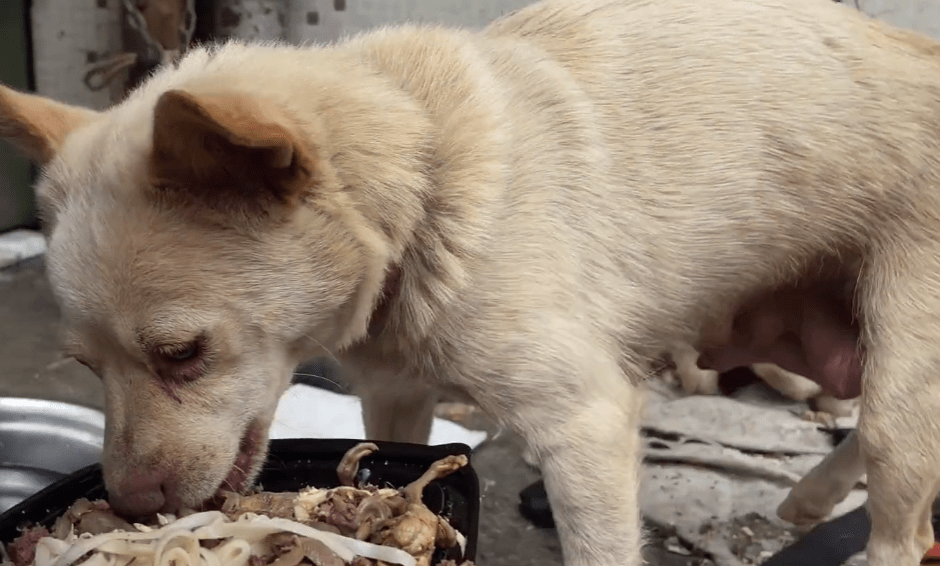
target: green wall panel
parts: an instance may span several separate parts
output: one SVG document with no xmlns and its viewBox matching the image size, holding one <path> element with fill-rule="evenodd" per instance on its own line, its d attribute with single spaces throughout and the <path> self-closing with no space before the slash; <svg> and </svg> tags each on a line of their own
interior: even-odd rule
<svg viewBox="0 0 940 566">
<path fill-rule="evenodd" d="M 24 159 L 6 142 L 0 141 L 0 231 L 32 222 L 35 218 L 35 201 L 31 185 L 32 177 L 32 169 L 29 163 Z M 17 89 L 27 89 L 29 85 L 29 50 L 27 30 L 27 9 L 25 0 L 0 0 L 0 81 Z"/>
</svg>

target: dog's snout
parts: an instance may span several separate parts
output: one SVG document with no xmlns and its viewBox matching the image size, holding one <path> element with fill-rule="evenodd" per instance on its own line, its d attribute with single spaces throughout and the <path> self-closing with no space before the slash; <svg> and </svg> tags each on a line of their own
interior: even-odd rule
<svg viewBox="0 0 940 566">
<path fill-rule="evenodd" d="M 167 502 L 168 474 L 163 470 L 148 470 L 138 469 L 129 472 L 114 488 L 109 490 L 109 501 L 112 507 L 119 515 L 136 518 L 150 516 L 158 512 L 166 510 Z"/>
</svg>

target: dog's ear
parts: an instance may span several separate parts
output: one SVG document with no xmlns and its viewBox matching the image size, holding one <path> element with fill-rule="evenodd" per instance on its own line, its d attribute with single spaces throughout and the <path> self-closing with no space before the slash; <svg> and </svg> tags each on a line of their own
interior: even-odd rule
<svg viewBox="0 0 940 566">
<path fill-rule="evenodd" d="M 9 141 L 28 158 L 39 165 L 46 164 L 56 155 L 68 134 L 99 116 L 98 112 L 88 109 L 61 103 L 39 95 L 19 92 L 0 84 L 0 137 Z"/>
<path fill-rule="evenodd" d="M 193 204 L 204 210 L 251 217 L 270 216 L 278 210 L 289 210 L 301 202 L 314 181 L 314 152 L 299 133 L 295 124 L 277 106 L 259 98 L 243 94 L 197 94 L 176 90 L 163 93 L 156 106 L 154 120 L 154 148 L 150 163 L 151 184 L 162 199 L 172 202 Z"/>
</svg>

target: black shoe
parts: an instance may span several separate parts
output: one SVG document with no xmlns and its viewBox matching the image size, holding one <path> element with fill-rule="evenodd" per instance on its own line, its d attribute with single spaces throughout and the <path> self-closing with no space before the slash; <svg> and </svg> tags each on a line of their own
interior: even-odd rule
<svg viewBox="0 0 940 566">
<path fill-rule="evenodd" d="M 544 484 L 544 480 L 539 480 L 521 491 L 519 509 L 521 514 L 535 526 L 539 528 L 554 528 L 555 525 Z"/>
</svg>

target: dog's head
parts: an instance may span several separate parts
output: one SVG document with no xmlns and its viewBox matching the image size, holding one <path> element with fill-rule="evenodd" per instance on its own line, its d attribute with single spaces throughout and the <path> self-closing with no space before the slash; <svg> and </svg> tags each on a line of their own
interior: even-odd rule
<svg viewBox="0 0 940 566">
<path fill-rule="evenodd" d="M 44 167 L 36 191 L 48 235 L 48 273 L 63 313 L 65 350 L 100 376 L 105 383 L 107 423 L 103 467 L 113 505 L 133 516 L 197 505 L 221 488 L 240 488 L 256 477 L 266 453 L 267 434 L 277 403 L 299 361 L 325 350 L 339 349 L 364 334 L 387 268 L 402 246 L 394 233 L 410 223 L 399 194 L 391 205 L 380 195 L 397 181 L 418 187 L 423 169 L 416 148 L 424 142 L 418 132 L 404 128 L 381 139 L 336 133 L 338 117 L 323 114 L 298 118 L 268 99 L 233 90 L 202 88 L 139 93 L 104 113 L 83 109 L 0 87 L 0 134 Z M 355 170 L 342 164 L 372 156 L 376 167 Z M 402 225 L 386 230 L 381 217 L 396 213 Z M 366 120 L 364 111 L 349 120 Z"/>
</svg>

